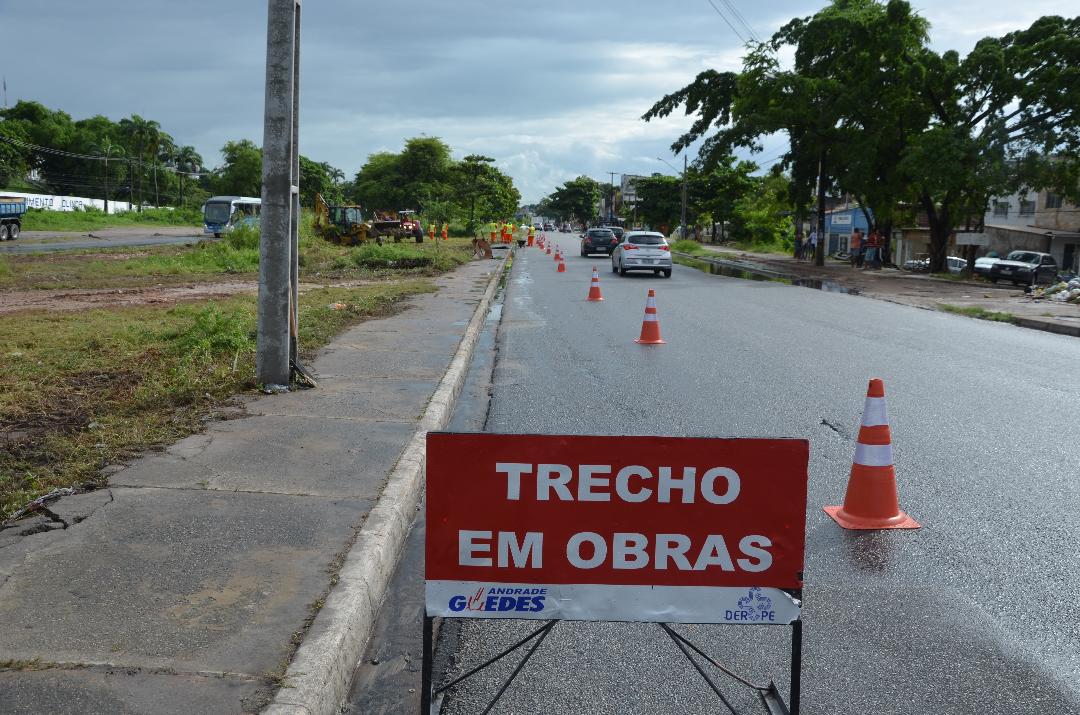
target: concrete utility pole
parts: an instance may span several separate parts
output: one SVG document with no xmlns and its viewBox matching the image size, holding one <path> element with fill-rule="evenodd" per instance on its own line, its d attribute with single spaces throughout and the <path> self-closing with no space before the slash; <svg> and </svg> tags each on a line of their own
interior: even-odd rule
<svg viewBox="0 0 1080 715">
<path fill-rule="evenodd" d="M 290 362 L 296 358 L 299 191 L 299 155 L 298 151 L 300 0 L 268 0 L 268 18 L 263 159 L 257 345 L 257 378 L 263 385 L 288 385 L 290 381 Z"/>
</svg>

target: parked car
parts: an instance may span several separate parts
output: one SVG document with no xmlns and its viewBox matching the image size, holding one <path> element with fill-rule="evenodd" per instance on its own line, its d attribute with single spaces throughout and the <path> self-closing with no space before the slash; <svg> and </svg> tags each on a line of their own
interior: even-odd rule
<svg viewBox="0 0 1080 715">
<path fill-rule="evenodd" d="M 903 267 L 906 270 L 917 272 L 924 272 L 929 270 L 929 258 L 916 258 L 914 259 L 910 259 L 904 262 Z"/>
<path fill-rule="evenodd" d="M 571 224 L 567 222 L 568 223 L 563 223 L 561 228 L 561 232 L 567 233 L 571 233 L 572 229 Z"/>
<path fill-rule="evenodd" d="M 1016 285 L 1023 285 L 1034 286 L 1041 283 L 1047 284 L 1056 281 L 1058 267 L 1056 262 L 1050 254 L 1031 251 L 1012 251 L 1004 259 L 1000 260 L 991 267 L 990 280 L 995 283 L 999 280 L 1010 280 Z"/>
<path fill-rule="evenodd" d="M 958 274 L 963 272 L 967 266 L 967 262 L 965 259 L 953 256 L 949 256 L 946 260 L 947 268 L 948 272 L 952 274 Z"/>
<path fill-rule="evenodd" d="M 666 277 L 670 277 L 672 272 L 672 262 L 670 248 L 665 237 L 660 232 L 627 232 L 611 254 L 612 271 L 624 275 L 629 271 L 651 270 L 657 275 L 662 274 Z"/>
<path fill-rule="evenodd" d="M 594 253 L 604 253 L 610 255 L 618 243 L 618 240 L 610 229 L 606 228 L 593 228 L 585 232 L 581 237 L 580 255 L 584 257 Z"/>
<path fill-rule="evenodd" d="M 996 253 L 992 253 L 975 259 L 974 272 L 977 275 L 988 278 L 991 273 L 992 266 L 1002 259 Z"/>
</svg>

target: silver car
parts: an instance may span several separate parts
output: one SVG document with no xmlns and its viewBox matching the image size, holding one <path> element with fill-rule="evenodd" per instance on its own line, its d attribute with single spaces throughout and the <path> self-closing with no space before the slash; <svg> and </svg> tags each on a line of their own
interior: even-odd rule
<svg viewBox="0 0 1080 715">
<path fill-rule="evenodd" d="M 672 261 L 670 248 L 666 239 L 661 233 L 648 231 L 626 232 L 621 241 L 615 248 L 611 256 L 612 271 L 624 275 L 629 271 L 651 271 L 655 274 L 670 278 L 672 271 Z"/>
</svg>

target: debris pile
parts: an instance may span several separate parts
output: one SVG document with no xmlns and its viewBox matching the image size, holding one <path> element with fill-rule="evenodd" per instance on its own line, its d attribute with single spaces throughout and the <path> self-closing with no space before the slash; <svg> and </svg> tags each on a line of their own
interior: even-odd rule
<svg viewBox="0 0 1080 715">
<path fill-rule="evenodd" d="M 1080 278 L 1075 278 L 1067 282 L 1063 281 L 1050 286 L 1044 289 L 1037 289 L 1034 296 L 1036 298 L 1044 298 L 1053 300 L 1059 302 L 1066 302 L 1080 305 Z"/>
</svg>

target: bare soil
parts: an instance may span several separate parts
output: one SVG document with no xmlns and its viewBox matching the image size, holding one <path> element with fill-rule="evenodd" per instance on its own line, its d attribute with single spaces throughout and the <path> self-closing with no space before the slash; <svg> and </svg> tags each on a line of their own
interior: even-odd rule
<svg viewBox="0 0 1080 715">
<path fill-rule="evenodd" d="M 0 290 L 0 315 L 32 310 L 75 311 L 109 307 L 164 305 L 257 293 L 258 285 L 257 280 L 233 280 L 220 282 L 194 283 L 182 285 L 95 289 L 64 289 Z M 349 287 L 388 282 L 375 280 L 354 280 L 325 284 L 337 287 Z M 302 284 L 299 292 L 325 286 L 323 284 Z"/>
</svg>

